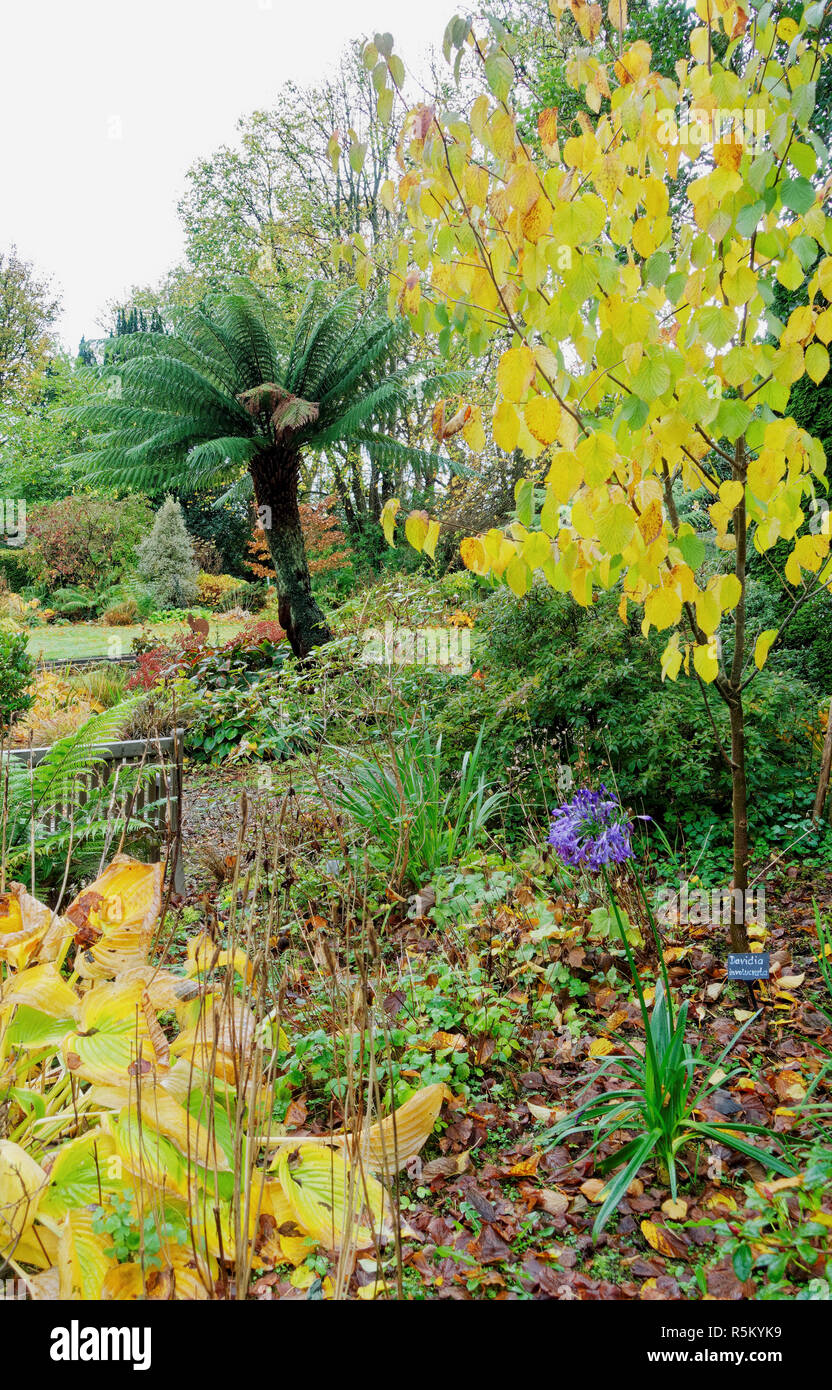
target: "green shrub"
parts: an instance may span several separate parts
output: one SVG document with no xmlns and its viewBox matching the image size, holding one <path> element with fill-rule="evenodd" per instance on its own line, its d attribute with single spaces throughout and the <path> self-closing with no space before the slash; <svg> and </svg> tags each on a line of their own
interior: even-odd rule
<svg viewBox="0 0 832 1390">
<path fill-rule="evenodd" d="M 10 633 L 0 630 L 0 733 L 6 732 L 15 717 L 31 708 L 33 697 L 29 689 L 33 671 L 33 662 L 27 651 L 27 636 L 21 633 Z"/>
</svg>

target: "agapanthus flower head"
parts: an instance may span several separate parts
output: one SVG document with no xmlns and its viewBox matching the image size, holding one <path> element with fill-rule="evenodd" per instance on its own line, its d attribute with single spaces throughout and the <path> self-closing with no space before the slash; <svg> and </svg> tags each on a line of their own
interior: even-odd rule
<svg viewBox="0 0 832 1390">
<path fill-rule="evenodd" d="M 620 863 L 633 857 L 631 841 L 632 825 L 616 798 L 602 784 L 597 791 L 581 790 L 567 803 L 557 808 L 553 814 L 548 840 L 565 864 L 576 867 L 584 866 L 594 873 L 609 863 Z"/>
</svg>

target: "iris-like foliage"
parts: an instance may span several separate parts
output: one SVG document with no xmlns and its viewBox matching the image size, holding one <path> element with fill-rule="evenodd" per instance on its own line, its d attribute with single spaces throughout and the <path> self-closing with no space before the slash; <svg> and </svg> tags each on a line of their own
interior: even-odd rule
<svg viewBox="0 0 832 1390">
<path fill-rule="evenodd" d="M 588 1097 L 546 1136 L 553 1144 L 560 1144 L 572 1134 L 590 1134 L 591 1141 L 585 1153 L 592 1154 L 620 1131 L 636 1131 L 635 1136 L 595 1165 L 600 1175 L 619 1169 L 608 1184 L 592 1231 L 595 1238 L 604 1229 L 635 1176 L 646 1162 L 655 1158 L 667 1171 L 674 1200 L 677 1194 L 680 1167 L 685 1165 L 684 1152 L 690 1147 L 715 1141 L 757 1161 L 771 1171 L 786 1176 L 796 1171 L 790 1162 L 753 1144 L 747 1136 L 760 1136 L 782 1142 L 762 1125 L 700 1119 L 702 1101 L 727 1081 L 722 1066 L 752 1019 L 741 1027 L 712 1065 L 685 1042 L 688 1004 L 685 1000 L 674 1023 L 662 981 L 658 982 L 643 1055 L 625 1041 L 626 1057 L 612 1056 L 603 1061 L 583 1095 L 610 1072 L 617 1072 L 627 1084 L 615 1085 L 601 1095 Z"/>
</svg>

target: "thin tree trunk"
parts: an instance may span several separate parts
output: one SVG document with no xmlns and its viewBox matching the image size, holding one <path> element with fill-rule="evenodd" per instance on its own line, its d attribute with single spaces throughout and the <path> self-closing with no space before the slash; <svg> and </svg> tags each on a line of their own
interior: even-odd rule
<svg viewBox="0 0 832 1390">
<path fill-rule="evenodd" d="M 740 694 L 730 706 L 732 785 L 733 852 L 733 886 L 730 932 L 733 952 L 744 953 L 749 950 L 745 914 L 745 907 L 747 899 L 749 848 L 744 718 L 742 698 Z M 742 907 L 737 903 L 735 895 L 738 891 L 742 896 Z"/>
<path fill-rule="evenodd" d="M 275 571 L 280 624 L 285 630 L 294 654 L 300 658 L 306 657 L 313 649 L 330 641 L 333 635 L 320 608 L 312 595 L 310 574 L 302 531 L 297 494 L 297 460 L 291 457 L 262 456 L 255 461 L 252 471 L 258 505 L 264 518 L 264 526 Z"/>
<path fill-rule="evenodd" d="M 747 520 L 745 491 L 734 512 L 736 543 L 735 573 L 742 587 L 734 618 L 734 646 L 728 690 L 731 736 L 733 845 L 733 884 L 731 918 L 731 944 L 736 953 L 747 953 L 749 948 L 745 917 L 747 898 L 749 851 L 745 732 L 742 686 L 746 639 L 746 602 Z M 742 483 L 744 490 L 747 470 L 745 440 L 741 437 L 735 446 L 733 479 Z M 738 892 L 742 895 L 742 907 L 736 901 Z"/>
<path fill-rule="evenodd" d="M 819 784 L 813 811 L 813 822 L 816 827 L 822 815 L 830 783 L 830 771 L 832 767 L 832 701 L 830 706 L 821 761 Z"/>
</svg>

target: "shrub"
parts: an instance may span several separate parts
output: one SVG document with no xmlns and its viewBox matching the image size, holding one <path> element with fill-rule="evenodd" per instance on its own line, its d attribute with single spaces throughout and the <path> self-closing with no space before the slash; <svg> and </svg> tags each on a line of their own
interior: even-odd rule
<svg viewBox="0 0 832 1390">
<path fill-rule="evenodd" d="M 30 709 L 33 702 L 33 696 L 30 690 L 33 668 L 33 662 L 27 651 L 27 638 L 25 634 L 0 631 L 0 733 L 7 731 L 13 720 Z"/>
<path fill-rule="evenodd" d="M 213 610 L 221 609 L 225 601 L 245 587 L 238 579 L 231 575 L 216 573 L 203 572 L 199 572 L 197 584 L 197 597 L 200 604 Z"/>
<path fill-rule="evenodd" d="M 193 602 L 197 596 L 198 572 L 194 557 L 193 544 L 186 530 L 180 504 L 168 496 L 156 516 L 152 531 L 138 547 L 138 564 L 139 572 L 159 607 L 182 608 Z"/>
<path fill-rule="evenodd" d="M 33 507 L 27 520 L 27 543 L 23 553 L 31 582 L 48 588 L 94 590 L 105 582 L 112 584 L 120 580 L 133 564 L 137 544 L 149 521 L 149 509 L 144 499 L 130 498 L 120 501 L 76 495 Z"/>
</svg>

